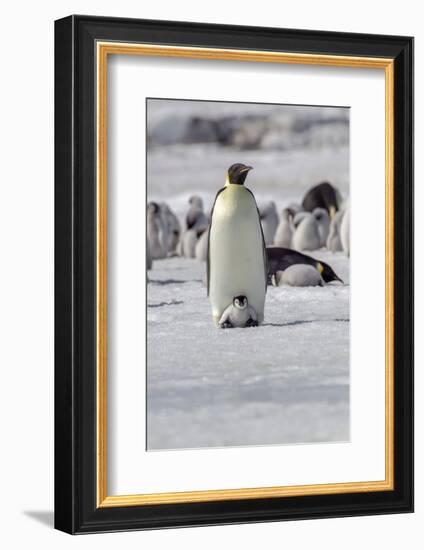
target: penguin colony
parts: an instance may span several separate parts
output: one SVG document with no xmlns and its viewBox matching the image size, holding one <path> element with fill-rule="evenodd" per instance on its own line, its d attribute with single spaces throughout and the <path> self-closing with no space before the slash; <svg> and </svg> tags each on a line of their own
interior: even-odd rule
<svg viewBox="0 0 424 550">
<path fill-rule="evenodd" d="M 213 321 L 217 327 L 223 328 L 259 326 L 263 321 L 267 285 L 279 286 L 286 285 L 297 287 L 312 286 L 322 286 L 333 281 L 343 282 L 329 265 L 305 253 L 325 249 L 350 255 L 349 231 L 350 227 L 349 200 L 343 201 L 339 191 L 327 181 L 310 188 L 299 204 L 293 203 L 283 209 L 280 216 L 273 201 L 257 205 L 254 195 L 244 184 L 252 167 L 237 162 L 228 169 L 225 184 L 217 193 L 211 212 L 206 214 L 202 198 L 194 195 L 189 198 L 187 215 L 182 225 L 167 203 L 150 202 L 147 206 L 147 218 L 146 269 L 152 269 L 154 261 L 173 256 L 193 258 L 207 263 L 207 292 L 211 306 Z"/>
</svg>

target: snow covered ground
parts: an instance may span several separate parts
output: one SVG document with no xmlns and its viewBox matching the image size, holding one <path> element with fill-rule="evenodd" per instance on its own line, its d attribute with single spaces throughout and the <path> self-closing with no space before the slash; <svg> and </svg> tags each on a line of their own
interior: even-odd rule
<svg viewBox="0 0 424 550">
<path fill-rule="evenodd" d="M 155 261 L 148 286 L 148 364 L 147 375 L 148 449 L 164 449 L 347 441 L 349 436 L 349 260 L 342 254 L 334 254 L 324 251 L 317 251 L 313 256 L 330 264 L 346 284 L 334 283 L 318 288 L 268 287 L 264 324 L 258 328 L 219 330 L 213 325 L 204 282 L 206 265 L 194 259 L 172 258 Z"/>
</svg>

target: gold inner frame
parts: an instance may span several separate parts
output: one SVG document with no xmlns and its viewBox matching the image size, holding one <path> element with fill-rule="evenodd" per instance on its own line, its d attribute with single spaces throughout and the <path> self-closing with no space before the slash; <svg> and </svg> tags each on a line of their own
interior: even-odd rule
<svg viewBox="0 0 424 550">
<path fill-rule="evenodd" d="M 393 407 L 394 387 L 394 136 L 394 60 L 389 58 L 379 58 L 274 52 L 228 49 L 181 47 L 145 44 L 98 41 L 96 46 L 97 62 L 97 286 L 97 445 L 97 507 L 110 507 L 248 499 L 365 492 L 394 490 L 394 411 Z M 109 496 L 107 490 L 107 64 L 109 55 L 129 55 L 224 60 L 360 68 L 385 69 L 385 210 L 386 223 L 385 254 L 385 343 L 385 479 L 377 481 L 247 488 L 182 492 L 138 494 Z"/>
</svg>

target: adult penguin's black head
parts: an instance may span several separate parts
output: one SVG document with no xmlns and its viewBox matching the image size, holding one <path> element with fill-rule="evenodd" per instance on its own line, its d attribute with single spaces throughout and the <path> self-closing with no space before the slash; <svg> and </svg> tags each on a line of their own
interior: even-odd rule
<svg viewBox="0 0 424 550">
<path fill-rule="evenodd" d="M 234 184 L 243 185 L 248 173 L 252 168 L 251 166 L 247 166 L 240 163 L 236 163 L 231 166 L 228 170 L 228 180 L 230 184 Z"/>
<path fill-rule="evenodd" d="M 322 277 L 325 282 L 328 283 L 332 281 L 338 281 L 342 283 L 343 283 L 342 279 L 340 279 L 329 265 L 324 262 L 319 261 L 316 266 Z"/>
</svg>

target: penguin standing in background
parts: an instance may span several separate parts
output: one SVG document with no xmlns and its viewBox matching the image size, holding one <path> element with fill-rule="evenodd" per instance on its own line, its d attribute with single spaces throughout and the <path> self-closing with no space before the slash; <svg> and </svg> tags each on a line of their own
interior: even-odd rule
<svg viewBox="0 0 424 550">
<path fill-rule="evenodd" d="M 194 229 L 189 229 L 184 232 L 181 236 L 177 250 L 178 254 L 183 257 L 190 258 L 195 258 L 195 251 L 197 240 L 197 231 Z"/>
<path fill-rule="evenodd" d="M 186 216 L 186 229 L 180 236 L 180 240 L 177 247 L 177 253 L 181 256 L 189 258 L 196 258 L 196 251 L 197 240 L 208 227 L 208 220 L 203 209 L 203 202 L 201 198 L 194 195 L 189 198 L 190 207 Z"/>
<path fill-rule="evenodd" d="M 208 225 L 208 220 L 204 212 L 202 199 L 196 195 L 190 197 L 189 201 L 190 207 L 186 216 L 186 226 L 187 230 L 194 229 L 198 230 L 202 229 L 206 229 Z"/>
<path fill-rule="evenodd" d="M 166 231 L 160 209 L 159 205 L 155 202 L 150 202 L 147 207 L 147 237 L 149 244 L 150 251 L 152 259 L 156 259 L 165 258 L 167 254 L 167 251 L 165 243 L 164 235 Z"/>
<path fill-rule="evenodd" d="M 344 211 L 338 211 L 335 215 L 331 221 L 326 245 L 328 249 L 332 252 L 338 252 L 343 250 L 340 235 L 340 228 L 343 217 Z"/>
<path fill-rule="evenodd" d="M 179 241 L 181 230 L 180 223 L 177 217 L 168 205 L 164 202 L 160 203 L 160 207 L 167 230 L 168 240 L 167 245 L 168 253 L 174 254 L 176 250 L 177 245 Z"/>
<path fill-rule="evenodd" d="M 293 233 L 292 222 L 293 216 L 293 212 L 288 208 L 284 208 L 281 214 L 281 220 L 277 228 L 274 239 L 274 245 L 289 248 L 291 245 Z"/>
<path fill-rule="evenodd" d="M 349 201 L 346 201 L 345 207 L 343 216 L 340 227 L 340 234 L 341 242 L 343 250 L 347 256 L 350 256 L 350 214 Z"/>
<path fill-rule="evenodd" d="M 213 321 L 218 326 L 225 310 L 232 305 L 236 297 L 246 297 L 246 303 L 255 312 L 245 321 L 244 326 L 256 326 L 263 322 L 267 277 L 267 260 L 265 243 L 256 202 L 253 193 L 244 186 L 247 175 L 252 168 L 243 164 L 234 164 L 229 168 L 225 186 L 217 193 L 212 211 L 209 235 L 207 267 L 207 288 L 212 310 Z M 226 317 L 225 328 L 229 327 L 230 322 Z"/>
<path fill-rule="evenodd" d="M 326 209 L 318 207 L 314 209 L 313 214 L 317 222 L 318 226 L 318 230 L 320 238 L 320 246 L 325 248 L 329 232 L 330 222 L 330 218 L 328 213 Z"/>
<path fill-rule="evenodd" d="M 340 208 L 341 198 L 340 194 L 334 186 L 327 182 L 322 182 L 309 190 L 304 197 L 302 202 L 302 206 L 305 211 L 312 212 L 317 207 L 326 209 L 329 214 L 330 218 L 333 218 L 335 214 Z"/>
<path fill-rule="evenodd" d="M 149 239 L 146 239 L 146 270 L 151 270 L 153 266 L 153 262 L 150 248 Z"/>
<path fill-rule="evenodd" d="M 294 217 L 293 224 L 295 229 L 292 241 L 292 245 L 294 249 L 300 251 L 304 250 L 308 251 L 320 249 L 321 245 L 321 240 L 317 222 L 313 214 L 306 212 L 300 212 Z"/>
<path fill-rule="evenodd" d="M 259 207 L 259 211 L 263 232 L 266 245 L 272 244 L 274 242 L 274 238 L 279 222 L 278 216 L 275 203 L 273 201 L 269 201 L 269 202 Z"/>
<path fill-rule="evenodd" d="M 209 227 L 204 231 L 202 232 L 197 241 L 195 248 L 195 258 L 201 261 L 207 261 L 208 244 L 209 234 Z"/>
</svg>

